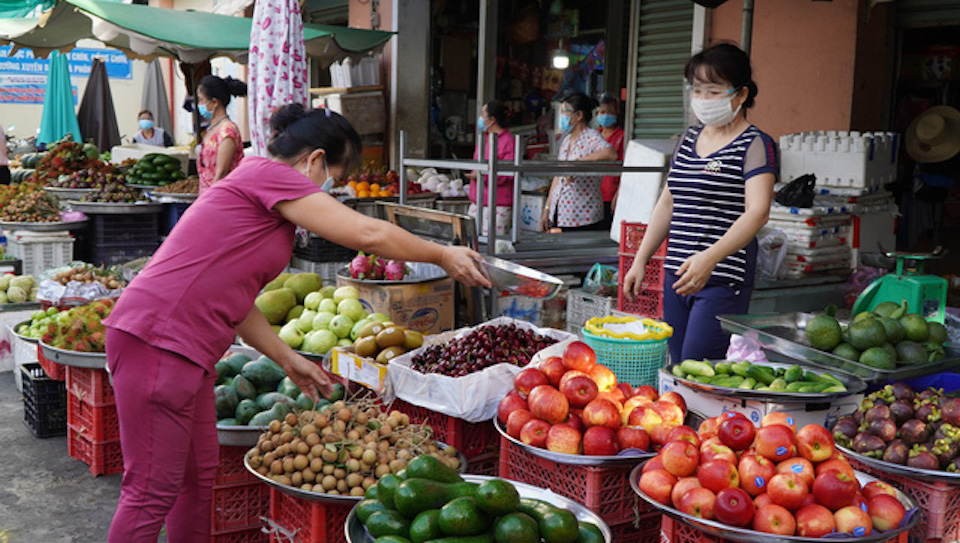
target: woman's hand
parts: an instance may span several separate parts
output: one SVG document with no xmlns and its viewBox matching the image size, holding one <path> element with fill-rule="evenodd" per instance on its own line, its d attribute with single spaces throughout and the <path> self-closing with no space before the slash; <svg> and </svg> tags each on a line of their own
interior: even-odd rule
<svg viewBox="0 0 960 543">
<path fill-rule="evenodd" d="M 549 202 L 548 200 L 542 212 L 540 222 L 541 231 L 546 232 L 550 229 L 549 212 Z"/>
<path fill-rule="evenodd" d="M 692 295 L 702 290 L 717 264 L 718 261 L 705 252 L 698 252 L 687 258 L 677 271 L 678 280 L 674 284 L 674 290 L 681 295 Z"/>
<path fill-rule="evenodd" d="M 477 261 L 482 259 L 481 255 L 475 251 L 466 247 L 458 246 L 443 246 L 441 255 L 440 266 L 455 280 L 470 286 L 476 286 L 491 287 L 489 280 L 483 275 L 478 266 Z"/>
<path fill-rule="evenodd" d="M 327 375 L 316 362 L 311 361 L 300 355 L 296 355 L 288 359 L 287 365 L 284 369 L 286 374 L 300 389 L 305 395 L 315 402 L 324 397 L 329 397 L 333 390 L 333 385 Z"/>
<path fill-rule="evenodd" d="M 627 273 L 624 279 L 624 295 L 629 301 L 633 301 L 639 297 L 642 292 L 642 283 L 645 276 L 645 272 L 646 262 L 636 259 Z"/>
</svg>

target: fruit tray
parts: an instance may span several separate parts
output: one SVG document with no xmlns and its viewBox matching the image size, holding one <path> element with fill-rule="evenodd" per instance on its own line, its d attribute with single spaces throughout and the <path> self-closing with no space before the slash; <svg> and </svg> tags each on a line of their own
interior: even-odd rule
<svg viewBox="0 0 960 543">
<path fill-rule="evenodd" d="M 723 331 L 732 334 L 739 334 L 756 339 L 765 349 L 779 354 L 802 365 L 810 365 L 829 370 L 835 370 L 854 375 L 869 383 L 877 383 L 881 384 L 948 371 L 960 363 L 960 346 L 949 343 L 945 345 L 946 357 L 935 362 L 901 367 L 891 370 L 878 369 L 816 349 L 808 345 L 804 333 L 805 325 L 817 315 L 810 313 L 784 313 L 782 314 L 728 315 L 718 315 Z"/>
<path fill-rule="evenodd" d="M 81 228 L 87 223 L 87 219 L 75 221 L 39 222 L 20 222 L 0 221 L 0 226 L 9 231 L 46 232 L 57 232 L 67 230 L 72 230 Z"/>
<path fill-rule="evenodd" d="M 750 390 L 712 385 L 679 377 L 671 373 L 675 364 L 660 371 L 669 374 L 669 378 L 691 389 L 730 397 L 778 402 L 788 402 L 797 401 L 802 402 L 814 400 L 832 400 L 863 392 L 867 386 L 863 380 L 855 376 L 841 373 L 835 377 L 842 382 L 847 389 L 847 392 L 823 393 L 806 393 Z M 767 362 L 760 365 L 777 369 L 788 369 L 793 364 Z"/>
<path fill-rule="evenodd" d="M 221 446 L 236 447 L 253 447 L 258 443 L 259 437 L 263 432 L 267 430 L 266 426 L 261 427 L 257 426 L 223 426 L 217 425 L 218 442 Z"/>
<path fill-rule="evenodd" d="M 157 198 L 161 198 L 173 200 L 179 202 L 192 202 L 196 200 L 199 195 L 195 193 L 168 193 L 157 191 L 152 191 L 151 195 Z"/>
<path fill-rule="evenodd" d="M 909 466 L 896 464 L 879 459 L 866 456 L 844 447 L 837 444 L 836 447 L 846 455 L 855 460 L 884 473 L 888 473 L 922 481 L 960 486 L 960 473 L 941 470 L 934 470 L 922 469 Z"/>
<path fill-rule="evenodd" d="M 852 535 L 848 537 L 841 534 L 829 534 L 821 538 L 775 535 L 744 528 L 733 527 L 713 520 L 707 520 L 680 512 L 653 499 L 640 490 L 639 484 L 643 463 L 634 468 L 630 476 L 630 484 L 636 494 L 645 501 L 671 518 L 689 525 L 713 537 L 748 543 L 767 543 L 774 540 L 787 543 L 812 543 L 828 541 L 837 541 L 863 543 L 888 541 L 913 528 L 920 520 L 919 508 L 915 500 L 896 488 L 897 498 L 907 510 L 907 514 L 898 528 L 881 532 L 876 531 L 867 536 L 857 537 Z M 856 476 L 861 485 L 880 480 L 870 475 L 856 471 Z"/>
<path fill-rule="evenodd" d="M 554 297 L 563 285 L 561 280 L 533 269 L 508 261 L 486 255 L 485 260 L 480 262 L 482 270 L 492 284 L 494 289 L 535 298 L 549 299 Z"/>
<path fill-rule="evenodd" d="M 18 333 L 16 330 L 22 325 L 29 325 L 32 321 L 29 319 L 24 321 L 19 322 L 9 327 L 10 333 L 19 339 L 30 343 L 37 344 L 39 340 L 36 338 L 29 337 Z"/>
<path fill-rule="evenodd" d="M 65 350 L 53 347 L 41 342 L 38 343 L 44 357 L 53 362 L 67 366 L 94 369 L 105 369 L 106 365 L 106 357 L 105 353 L 93 353 Z"/>
<path fill-rule="evenodd" d="M 122 203 L 96 202 L 83 202 L 70 200 L 68 203 L 71 208 L 77 211 L 81 211 L 86 213 L 113 214 L 141 214 L 158 213 L 162 212 L 163 204 L 152 202 Z"/>
<path fill-rule="evenodd" d="M 60 198 L 70 198 L 81 197 L 89 193 L 96 191 L 98 189 L 90 188 L 73 188 L 49 187 L 44 187 L 45 191 Z"/>
<path fill-rule="evenodd" d="M 580 504 L 547 490 L 523 483 L 511 481 L 521 498 L 537 499 L 568 510 L 574 514 L 578 520 L 595 524 L 602 534 L 606 543 L 615 543 L 608 525 L 595 513 Z M 369 535 L 361 522 L 356 517 L 356 506 L 348 515 L 344 528 L 347 543 L 374 543 L 374 538 Z M 496 477 L 473 475 L 464 475 L 464 480 L 468 482 L 481 483 Z"/>
<path fill-rule="evenodd" d="M 494 424 L 497 430 L 503 437 L 524 450 L 535 456 L 563 464 L 600 467 L 598 466 L 632 465 L 639 461 L 653 457 L 657 453 L 650 451 L 642 451 L 638 449 L 629 449 L 622 451 L 617 455 L 601 456 L 595 455 L 573 454 L 557 452 L 526 444 L 508 434 L 498 418 L 494 418 Z M 702 414 L 692 411 L 688 411 L 686 416 L 685 425 L 696 430 L 706 418 Z"/>
</svg>

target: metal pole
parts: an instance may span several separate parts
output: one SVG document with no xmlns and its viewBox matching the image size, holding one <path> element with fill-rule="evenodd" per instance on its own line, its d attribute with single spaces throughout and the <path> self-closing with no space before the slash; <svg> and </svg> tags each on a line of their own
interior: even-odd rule
<svg viewBox="0 0 960 543">
<path fill-rule="evenodd" d="M 398 196 L 398 202 L 402 205 L 406 204 L 407 198 L 407 192 L 408 182 L 406 174 L 406 169 L 404 161 L 406 157 L 406 131 L 401 130 L 399 134 L 399 148 L 398 146 L 399 158 L 398 162 L 399 164 L 399 188 L 400 192 Z"/>
<path fill-rule="evenodd" d="M 476 229 L 478 238 L 483 238 L 483 228 L 484 220 L 483 216 L 485 207 L 485 203 L 483 197 L 485 189 L 485 183 L 483 174 L 478 172 L 476 177 L 477 181 L 477 196 L 476 200 L 477 209 L 477 213 L 475 217 Z M 478 141 L 480 146 L 477 155 L 481 161 L 484 160 L 483 152 L 485 141 L 485 133 L 481 130 L 478 135 Z"/>
<path fill-rule="evenodd" d="M 487 253 L 491 256 L 496 256 L 497 252 L 496 249 L 497 237 L 496 227 L 497 225 L 496 214 L 497 172 L 497 146 L 498 134 L 493 133 L 489 135 L 487 157 L 489 174 L 487 192 L 487 200 L 489 212 L 487 236 Z"/>
<path fill-rule="evenodd" d="M 749 56 L 751 49 L 754 4 L 754 0 L 743 0 L 742 22 L 741 35 L 741 47 Z"/>
<path fill-rule="evenodd" d="M 520 172 L 514 172 L 513 177 L 513 199 L 512 216 L 511 243 L 516 244 L 519 240 L 519 229 L 522 191 L 521 176 Z M 524 151 L 522 147 L 522 139 L 520 135 L 515 136 L 515 150 L 514 165 L 519 167 Z"/>
</svg>

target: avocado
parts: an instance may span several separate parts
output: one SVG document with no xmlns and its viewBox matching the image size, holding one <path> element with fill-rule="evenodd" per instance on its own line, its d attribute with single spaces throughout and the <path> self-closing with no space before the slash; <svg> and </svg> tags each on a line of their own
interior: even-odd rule
<svg viewBox="0 0 960 543">
<path fill-rule="evenodd" d="M 455 498 L 441 508 L 438 518 L 439 527 L 447 536 L 475 536 L 484 532 L 490 520 L 478 507 L 476 498 L 469 496 Z"/>
<path fill-rule="evenodd" d="M 841 343 L 841 329 L 839 324 L 835 318 L 825 315 L 818 315 L 808 322 L 805 329 L 805 335 L 810 345 L 817 349 L 829 351 Z"/>
<path fill-rule="evenodd" d="M 865 351 L 873 347 L 881 347 L 886 341 L 886 332 L 883 325 L 878 320 L 871 317 L 862 319 L 853 323 L 848 327 L 849 341 L 854 347 L 861 351 Z"/>
</svg>

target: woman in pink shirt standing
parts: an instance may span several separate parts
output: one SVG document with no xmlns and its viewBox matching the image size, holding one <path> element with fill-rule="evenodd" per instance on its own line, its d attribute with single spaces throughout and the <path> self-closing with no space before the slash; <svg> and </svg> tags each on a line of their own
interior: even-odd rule
<svg viewBox="0 0 960 543">
<path fill-rule="evenodd" d="M 359 159 L 362 142 L 348 121 L 328 110 L 305 111 L 301 105 L 286 105 L 273 114 L 271 125 L 275 132 L 267 149 L 274 158 L 251 157 L 197 199 L 154 255 L 147 267 L 128 285 L 107 321 L 106 352 L 116 398 L 124 471 L 119 504 L 108 535 L 110 543 L 155 542 L 164 523 L 170 542 L 209 542 L 211 495 L 219 458 L 214 402 L 215 364 L 237 335 L 276 363 L 311 399 L 330 390 L 330 381 L 317 364 L 298 355 L 279 338 L 253 302 L 261 288 L 284 269 L 291 257 L 296 225 L 341 245 L 391 258 L 435 263 L 464 284 L 490 286 L 476 266 L 477 253 L 464 247 L 441 246 L 419 238 L 394 225 L 359 214 L 320 190 L 329 179 L 342 179 Z"/>
<path fill-rule="evenodd" d="M 197 99 L 198 113 L 210 122 L 203 134 L 202 141 L 197 159 L 197 166 L 199 181 L 199 194 L 203 193 L 219 180 L 237 168 L 244 155 L 241 135 L 238 127 L 227 115 L 226 108 L 229 104 L 232 96 L 245 96 L 247 91 L 246 84 L 232 77 L 222 78 L 212 75 L 208 75 L 201 79 L 197 89 Z"/>
<path fill-rule="evenodd" d="M 482 107 L 480 116 L 477 120 L 478 126 L 485 135 L 483 156 L 479 152 L 479 143 L 475 149 L 474 159 L 486 162 L 488 155 L 490 135 L 495 133 L 498 137 L 497 144 L 497 160 L 512 163 L 515 157 L 515 141 L 509 130 L 503 127 L 507 114 L 507 107 L 500 100 L 492 100 Z M 512 224 L 512 210 L 514 177 L 510 175 L 497 177 L 497 204 L 496 208 L 497 230 L 497 235 L 501 236 L 506 235 L 510 232 Z M 468 213 L 472 216 L 476 216 L 478 209 L 477 199 L 478 195 L 476 172 L 470 172 L 466 176 L 471 179 L 469 187 L 469 196 L 471 203 Z M 488 235 L 489 214 L 486 187 L 489 182 L 489 177 L 484 175 L 484 183 L 485 189 L 481 197 L 485 210 L 482 235 Z"/>
</svg>

